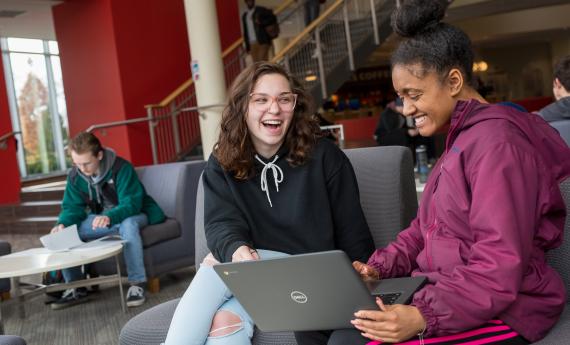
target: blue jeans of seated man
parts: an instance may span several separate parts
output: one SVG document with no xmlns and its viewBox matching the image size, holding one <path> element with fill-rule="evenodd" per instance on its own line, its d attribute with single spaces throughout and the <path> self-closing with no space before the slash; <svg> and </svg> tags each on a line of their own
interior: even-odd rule
<svg viewBox="0 0 570 345">
<path fill-rule="evenodd" d="M 90 214 L 80 225 L 78 229 L 79 237 L 84 241 L 90 241 L 108 235 L 120 235 L 122 239 L 126 241 L 123 245 L 123 253 L 128 276 L 129 283 L 141 283 L 146 281 L 146 275 L 144 266 L 142 241 L 139 230 L 148 224 L 147 216 L 143 213 L 127 218 L 120 223 L 108 227 L 92 229 L 92 224 L 93 220 L 97 215 Z M 62 274 L 66 282 L 79 280 L 84 278 L 80 267 L 78 266 L 62 270 Z"/>
<path fill-rule="evenodd" d="M 201 265 L 188 288 L 181 299 L 175 311 L 164 345 L 246 345 L 250 345 L 254 330 L 254 323 L 247 313 L 215 272 L 211 266 Z M 240 318 L 241 322 L 236 324 L 239 328 L 227 335 L 209 336 L 212 320 L 218 310 L 225 310 L 231 312 Z M 265 250 L 258 250 L 261 260 L 265 259 L 286 256 L 288 254 Z"/>
</svg>

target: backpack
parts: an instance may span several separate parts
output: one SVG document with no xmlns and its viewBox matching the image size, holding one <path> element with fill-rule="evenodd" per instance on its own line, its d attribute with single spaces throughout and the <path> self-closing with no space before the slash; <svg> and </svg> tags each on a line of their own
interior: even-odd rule
<svg viewBox="0 0 570 345">
<path fill-rule="evenodd" d="M 279 23 L 275 15 L 272 10 L 265 8 L 261 9 L 260 7 L 260 12 L 258 17 L 259 19 L 259 24 L 263 29 L 270 39 L 274 39 L 278 37 L 280 33 Z"/>
<path fill-rule="evenodd" d="M 65 283 L 61 270 L 55 270 L 51 271 L 42 273 L 42 278 L 41 285 L 50 285 L 54 284 Z M 56 291 L 52 292 L 46 292 L 47 298 L 45 302 L 47 304 L 57 301 L 62 295 L 64 291 Z"/>
</svg>

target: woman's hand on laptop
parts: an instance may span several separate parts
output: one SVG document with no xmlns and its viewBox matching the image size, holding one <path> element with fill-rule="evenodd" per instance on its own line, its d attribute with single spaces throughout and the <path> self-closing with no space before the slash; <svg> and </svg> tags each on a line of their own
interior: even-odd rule
<svg viewBox="0 0 570 345">
<path fill-rule="evenodd" d="M 425 331 L 426 322 L 419 309 L 414 306 L 399 304 L 385 306 L 381 299 L 377 297 L 376 302 L 381 310 L 361 310 L 355 313 L 356 319 L 350 321 L 365 337 L 373 340 L 391 343 L 398 343 L 409 339 Z"/>
<path fill-rule="evenodd" d="M 380 275 L 378 271 L 374 268 L 371 266 L 358 261 L 354 261 L 352 264 L 355 270 L 360 274 L 361 278 L 365 281 L 378 280 L 380 279 Z"/>
<path fill-rule="evenodd" d="M 232 255 L 232 262 L 247 261 L 255 260 L 259 260 L 259 256 L 256 250 L 247 246 L 244 245 L 239 247 L 238 248 Z"/>
</svg>

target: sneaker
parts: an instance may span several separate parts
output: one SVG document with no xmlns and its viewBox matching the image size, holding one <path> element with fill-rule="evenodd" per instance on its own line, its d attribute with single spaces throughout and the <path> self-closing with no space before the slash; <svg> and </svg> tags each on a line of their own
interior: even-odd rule
<svg viewBox="0 0 570 345">
<path fill-rule="evenodd" d="M 126 299 L 127 303 L 126 303 L 128 307 L 136 307 L 142 305 L 145 301 L 146 300 L 145 295 L 145 290 L 143 286 L 139 285 L 131 285 L 128 290 Z"/>
<path fill-rule="evenodd" d="M 75 289 L 68 289 L 63 293 L 61 298 L 51 304 L 51 308 L 54 310 L 64 309 L 72 306 L 86 302 L 89 300 L 86 288 L 79 288 Z"/>
</svg>

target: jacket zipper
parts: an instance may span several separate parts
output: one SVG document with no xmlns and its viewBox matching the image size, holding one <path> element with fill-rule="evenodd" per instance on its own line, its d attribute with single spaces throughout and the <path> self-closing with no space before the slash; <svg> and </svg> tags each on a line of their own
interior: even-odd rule
<svg viewBox="0 0 570 345">
<path fill-rule="evenodd" d="M 434 220 L 434 224 L 431 225 L 428 229 L 426 235 L 426 255 L 429 269 L 433 272 L 433 265 L 431 257 L 430 252 L 431 243 L 430 238 L 432 234 L 435 229 L 437 224 L 436 220 Z"/>
<path fill-rule="evenodd" d="M 428 266 L 430 270 L 430 271 L 434 271 L 433 263 L 432 260 L 430 252 L 431 242 L 431 238 L 437 226 L 437 219 L 435 210 L 435 206 L 433 205 L 433 201 L 432 199 L 432 204 L 430 205 L 434 216 L 433 223 L 427 230 L 426 233 L 426 246 L 425 244 L 426 251 L 426 255 Z"/>
</svg>

